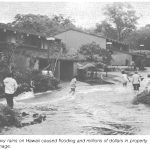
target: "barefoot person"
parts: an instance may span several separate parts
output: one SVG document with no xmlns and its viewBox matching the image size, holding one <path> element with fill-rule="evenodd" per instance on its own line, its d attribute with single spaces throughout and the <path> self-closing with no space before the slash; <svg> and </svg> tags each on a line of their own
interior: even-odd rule
<svg viewBox="0 0 150 150">
<path fill-rule="evenodd" d="M 13 102 L 14 93 L 16 92 L 18 85 L 16 81 L 12 76 L 12 74 L 8 74 L 7 76 L 3 81 L 5 88 L 5 96 L 7 103 L 7 105 L 11 108 L 13 108 L 14 103 Z"/>
<path fill-rule="evenodd" d="M 126 87 L 129 80 L 130 83 L 130 81 L 127 74 L 126 75 L 125 71 L 122 71 L 123 84 L 124 87 Z"/>
<path fill-rule="evenodd" d="M 140 84 L 141 79 L 140 76 L 137 71 L 136 71 L 134 75 L 132 77 L 132 82 L 135 93 L 138 94 L 139 90 Z"/>
<path fill-rule="evenodd" d="M 69 93 L 71 93 L 73 96 L 75 93 L 76 85 L 77 79 L 76 81 L 76 76 L 74 76 L 70 83 L 70 87 L 71 89 Z"/>
</svg>

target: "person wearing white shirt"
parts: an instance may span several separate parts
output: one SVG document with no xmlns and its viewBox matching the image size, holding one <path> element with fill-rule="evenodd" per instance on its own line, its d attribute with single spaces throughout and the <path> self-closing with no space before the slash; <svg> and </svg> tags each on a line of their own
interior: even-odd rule
<svg viewBox="0 0 150 150">
<path fill-rule="evenodd" d="M 123 86 L 126 87 L 129 80 L 130 83 L 130 81 L 127 74 L 126 75 L 125 71 L 122 71 Z"/>
<path fill-rule="evenodd" d="M 74 76 L 70 83 L 70 87 L 71 89 L 69 93 L 72 93 L 73 96 L 75 93 L 76 85 L 77 79 L 76 81 L 76 76 Z"/>
<path fill-rule="evenodd" d="M 132 82 L 135 93 L 136 92 L 140 91 L 139 90 L 141 80 L 140 76 L 137 71 L 136 71 L 134 75 L 132 77 Z"/>
<path fill-rule="evenodd" d="M 16 81 L 12 76 L 12 74 L 9 74 L 3 81 L 5 88 L 5 96 L 7 103 L 7 105 L 11 108 L 13 108 L 14 104 L 13 101 L 14 94 L 16 91 L 18 87 L 18 85 Z"/>
</svg>

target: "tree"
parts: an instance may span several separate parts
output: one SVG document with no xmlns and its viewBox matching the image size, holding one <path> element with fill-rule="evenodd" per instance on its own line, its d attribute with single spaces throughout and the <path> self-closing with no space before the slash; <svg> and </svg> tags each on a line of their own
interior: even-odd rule
<svg viewBox="0 0 150 150">
<path fill-rule="evenodd" d="M 5 73 L 8 72 L 13 72 L 15 67 L 14 59 L 16 51 L 17 48 L 23 43 L 23 39 L 21 38 L 21 34 L 18 33 L 18 35 L 16 39 L 16 43 L 7 43 L 7 47 L 3 53 L 2 62 L 1 61 L 3 67 L 4 65 L 5 69 L 3 72 Z"/>
<path fill-rule="evenodd" d="M 55 15 L 52 17 L 52 21 L 57 24 L 57 25 L 63 27 L 61 28 L 66 28 L 75 27 L 75 25 L 71 22 L 73 22 L 70 18 L 66 18 L 62 15 Z"/>
<path fill-rule="evenodd" d="M 100 50 L 101 50 L 100 46 L 94 42 L 87 44 L 81 46 L 78 52 L 83 55 L 86 59 L 86 60 L 91 61 L 96 61 L 97 56 L 100 54 Z"/>
<path fill-rule="evenodd" d="M 107 77 L 108 68 L 108 64 L 109 66 L 112 58 L 111 55 L 112 54 L 109 50 L 103 49 L 97 44 L 94 42 L 87 44 L 81 46 L 80 51 L 79 49 L 79 53 L 83 55 L 83 57 L 84 55 L 87 61 L 92 61 L 97 62 L 98 65 L 99 63 L 98 64 L 99 61 L 104 63 L 103 65 L 105 73 L 106 71 L 106 75 Z"/>
<path fill-rule="evenodd" d="M 119 41 L 123 40 L 128 36 L 130 32 L 135 30 L 136 29 L 137 19 L 138 21 L 139 17 L 137 17 L 135 13 L 136 13 L 133 9 L 131 5 L 127 3 L 116 2 L 111 5 L 107 5 L 105 9 L 104 10 L 104 15 L 108 18 L 106 18 L 109 23 L 116 28 L 117 32 L 117 36 Z"/>
<path fill-rule="evenodd" d="M 25 14 L 17 14 L 14 19 L 14 21 L 8 24 L 10 26 L 18 29 L 25 30 L 29 32 L 36 33 L 38 33 L 49 36 L 50 35 L 54 34 L 61 31 L 71 27 L 75 27 L 75 26 L 70 18 L 66 18 L 63 16 L 62 15 L 54 16 L 51 18 L 47 17 L 49 16 L 43 15 Z"/>
<path fill-rule="evenodd" d="M 86 60 L 91 61 L 96 61 L 94 62 L 99 61 L 100 61 L 100 60 L 104 63 L 108 65 L 110 64 L 111 58 L 111 52 L 107 51 L 109 50 L 102 49 L 99 45 L 94 42 L 87 44 L 81 46 L 78 52 L 83 55 L 86 59 Z"/>
<path fill-rule="evenodd" d="M 125 43 L 126 41 L 129 45 L 130 43 L 130 48 L 133 49 L 139 49 L 140 51 L 141 47 L 140 46 L 141 44 L 144 45 L 143 49 L 148 50 L 150 49 L 150 41 L 149 43 L 150 39 L 150 29 L 147 24 L 145 27 L 141 27 L 140 29 L 136 30 L 135 31 L 130 33 L 129 36 L 125 39 Z"/>
<path fill-rule="evenodd" d="M 98 22 L 96 25 L 96 29 L 93 31 L 97 34 L 99 34 L 99 33 L 104 35 L 105 36 L 109 38 L 114 39 L 116 40 L 117 38 L 117 30 L 113 27 L 112 26 L 111 24 L 110 24 L 105 20 L 103 21 L 99 24 Z"/>
</svg>

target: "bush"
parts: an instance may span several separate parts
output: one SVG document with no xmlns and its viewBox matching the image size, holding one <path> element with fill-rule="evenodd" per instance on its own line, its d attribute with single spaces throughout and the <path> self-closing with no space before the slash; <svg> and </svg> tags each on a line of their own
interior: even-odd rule
<svg viewBox="0 0 150 150">
<path fill-rule="evenodd" d="M 43 74 L 39 71 L 31 71 L 33 72 L 28 72 L 24 73 L 16 72 L 14 73 L 14 77 L 16 80 L 19 86 L 18 87 L 17 91 L 15 92 L 15 96 L 16 96 L 24 92 L 32 91 L 31 90 L 32 87 L 35 93 L 40 92 L 44 92 L 49 90 L 53 90 L 58 88 L 59 81 L 53 77 L 53 78 L 47 75 L 41 75 Z M 0 87 L 0 98 L 4 97 L 4 88 L 1 84 Z M 34 87 L 31 86 L 31 81 L 33 81 L 34 85 Z"/>
<path fill-rule="evenodd" d="M 19 88 L 18 86 L 16 93 L 15 91 L 15 96 L 16 96 L 24 92 L 28 92 L 31 91 L 30 85 L 27 83 L 23 83 L 19 85 Z"/>
<path fill-rule="evenodd" d="M 0 127 L 9 126 L 15 126 L 19 127 L 21 124 L 21 118 L 20 114 L 17 110 L 13 110 L 8 107 L 9 106 L 5 106 L 1 104 L 0 105 Z"/>
<path fill-rule="evenodd" d="M 34 88 L 33 89 L 35 93 L 40 92 L 44 92 L 50 90 L 52 90 L 58 88 L 59 81 L 58 81 L 53 77 L 48 76 L 50 75 L 42 75 L 42 73 L 40 71 L 36 70 L 37 71 L 28 72 L 24 74 L 19 73 L 15 76 L 17 81 L 20 85 L 16 93 L 16 95 L 20 94 L 21 93 L 30 91 L 31 89 L 32 88 Z M 31 83 L 32 80 L 33 82 L 33 87 L 32 87 Z"/>
<path fill-rule="evenodd" d="M 16 96 L 24 92 L 26 92 L 31 91 L 30 84 L 30 72 L 23 73 L 17 72 L 14 73 L 14 78 L 15 78 L 19 86 L 18 87 L 17 91 L 15 92 L 15 96 Z"/>
<path fill-rule="evenodd" d="M 34 90 L 35 94 L 37 92 L 44 92 L 49 90 L 53 90 L 59 87 L 58 86 L 59 81 L 58 81 L 54 78 L 51 77 L 47 75 L 43 75 L 40 73 L 36 73 L 38 74 L 33 73 L 32 76 L 32 80 L 34 84 Z"/>
</svg>

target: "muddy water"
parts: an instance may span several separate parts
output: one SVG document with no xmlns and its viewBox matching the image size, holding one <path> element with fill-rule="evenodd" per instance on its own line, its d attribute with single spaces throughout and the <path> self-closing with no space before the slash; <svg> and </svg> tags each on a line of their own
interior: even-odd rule
<svg viewBox="0 0 150 150">
<path fill-rule="evenodd" d="M 132 102 L 134 94 L 131 83 L 129 84 L 127 88 L 123 88 L 122 85 L 101 85 L 91 86 L 86 84 L 78 83 L 76 95 L 72 98 L 68 93 L 69 87 L 62 90 L 53 94 L 48 94 L 45 96 L 40 96 L 34 99 L 24 101 L 16 103 L 16 107 L 22 106 L 35 111 L 39 111 L 47 115 L 47 120 L 43 123 L 31 126 L 20 128 L 12 128 L 8 130 L 4 130 L 2 134 L 46 134 L 51 135 L 56 134 L 65 135 L 67 134 L 72 135 L 76 134 L 89 135 L 119 135 L 150 134 L 150 109 L 148 106 L 141 104 L 137 105 L 133 105 Z"/>
</svg>

